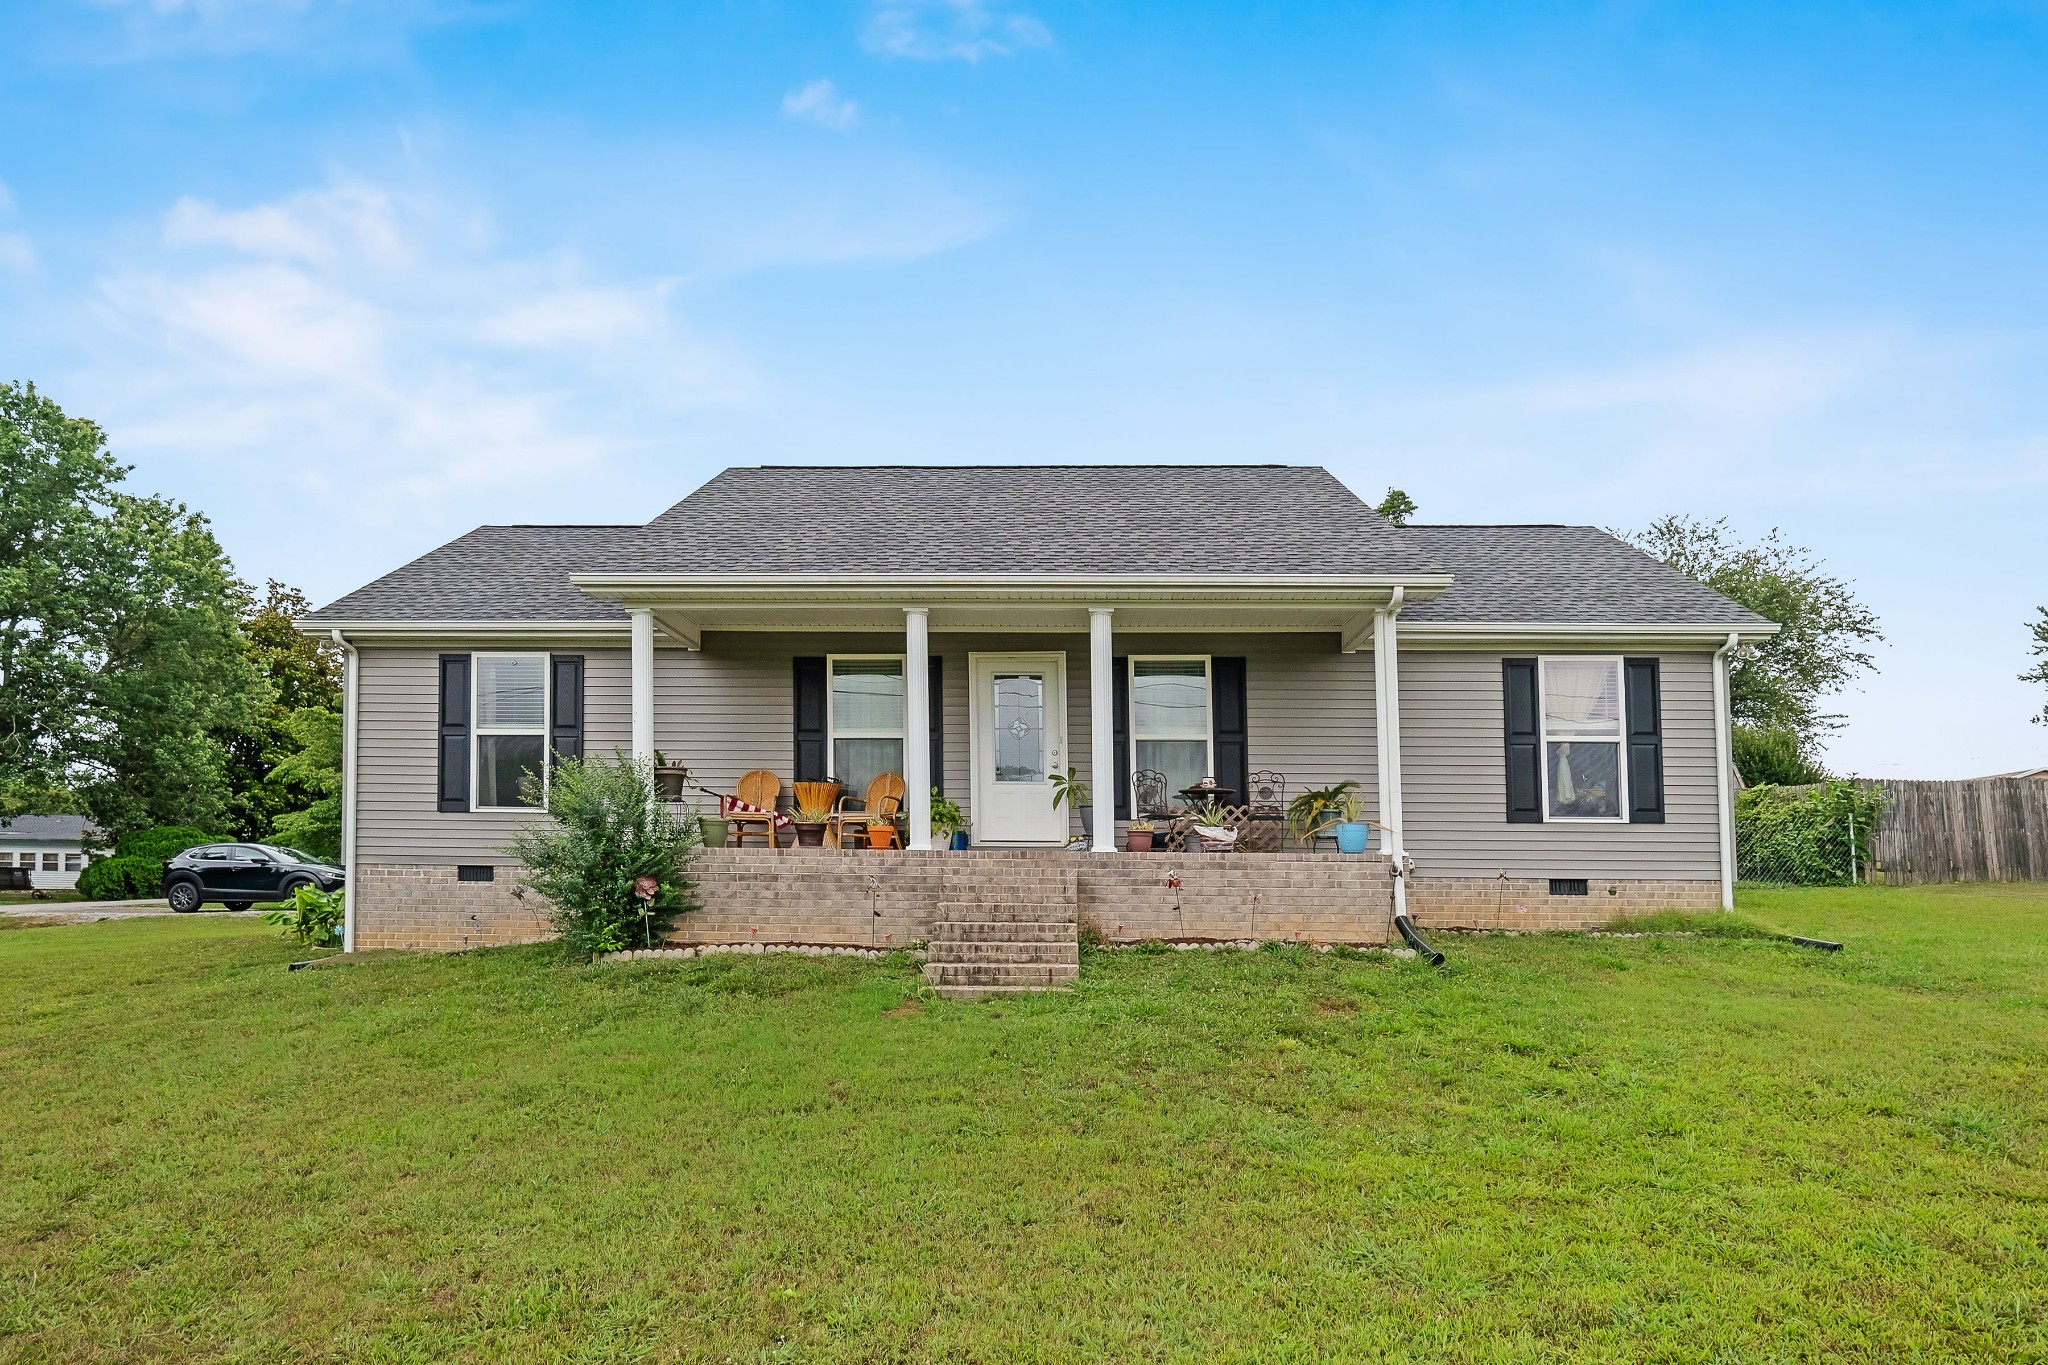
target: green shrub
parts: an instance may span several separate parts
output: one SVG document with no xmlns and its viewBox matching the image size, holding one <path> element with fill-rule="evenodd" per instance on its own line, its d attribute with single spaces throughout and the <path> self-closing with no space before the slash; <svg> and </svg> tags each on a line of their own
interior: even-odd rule
<svg viewBox="0 0 2048 1365">
<path fill-rule="evenodd" d="M 1846 885 L 1859 878 L 1869 860 L 1872 836 L 1884 805 L 1883 791 L 1837 780 L 1807 791 L 1790 791 L 1774 786 L 1753 787 L 1737 794 L 1734 805 L 1738 871 L 1740 880 L 1810 885 Z"/>
<path fill-rule="evenodd" d="M 194 827 L 162 826 L 134 832 L 120 839 L 115 850 L 117 856 L 150 860 L 159 864 L 192 847 L 203 844 L 227 841 L 223 836 L 213 835 Z"/>
<path fill-rule="evenodd" d="M 1797 733 L 1785 727 L 1762 727 L 1738 724 L 1731 727 L 1731 742 L 1734 761 L 1745 782 L 1752 785 L 1802 786 L 1829 781 L 1830 775 L 1808 752 Z"/>
<path fill-rule="evenodd" d="M 88 900 L 116 900 L 153 898 L 162 895 L 162 860 L 125 855 L 94 859 L 79 874 L 76 885 L 78 892 Z"/>
<path fill-rule="evenodd" d="M 291 898 L 263 911 L 260 917 L 264 922 L 281 927 L 285 935 L 308 947 L 335 947 L 341 944 L 345 913 L 345 892 L 325 892 L 314 886 L 301 885 Z"/>
<path fill-rule="evenodd" d="M 571 954 L 585 958 L 662 939 L 678 914 L 697 908 L 696 888 L 687 871 L 701 847 L 700 829 L 694 814 L 678 814 L 654 797 L 652 774 L 622 756 L 562 760 L 554 771 L 546 797 L 550 822 L 530 826 L 516 834 L 509 849 L 525 866 L 524 885 L 549 901 L 551 922 Z M 530 773 L 522 784 L 523 795 L 539 804 L 539 779 Z"/>
</svg>

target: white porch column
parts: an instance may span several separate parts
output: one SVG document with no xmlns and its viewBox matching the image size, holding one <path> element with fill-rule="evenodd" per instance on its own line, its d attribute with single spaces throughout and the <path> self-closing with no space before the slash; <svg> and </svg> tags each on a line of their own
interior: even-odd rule
<svg viewBox="0 0 2048 1365">
<path fill-rule="evenodd" d="M 652 765 L 655 751 L 654 726 L 654 625 L 652 609 L 636 608 L 631 610 L 631 751 L 633 760 L 639 764 Z"/>
<path fill-rule="evenodd" d="M 1117 770 L 1114 736 L 1114 657 L 1112 627 L 1113 608 L 1090 607 L 1090 686 L 1089 769 L 1093 798 L 1093 851 L 1115 851 L 1115 821 Z"/>
<path fill-rule="evenodd" d="M 931 804 L 930 723 L 928 609 L 921 607 L 905 608 L 905 690 L 906 710 L 904 756 L 904 772 L 909 829 L 908 847 L 913 850 L 932 849 Z"/>
</svg>

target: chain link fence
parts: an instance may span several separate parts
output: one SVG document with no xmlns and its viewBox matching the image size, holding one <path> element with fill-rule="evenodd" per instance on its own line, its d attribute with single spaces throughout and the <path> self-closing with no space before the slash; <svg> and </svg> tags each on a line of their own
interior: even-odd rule
<svg viewBox="0 0 2048 1365">
<path fill-rule="evenodd" d="M 1752 884 L 1814 886 L 1849 885 L 1867 880 L 1875 828 L 1884 806 L 1883 792 L 1842 781 L 1807 787 L 1755 787 L 1739 792 L 1734 805 L 1738 881 Z"/>
</svg>

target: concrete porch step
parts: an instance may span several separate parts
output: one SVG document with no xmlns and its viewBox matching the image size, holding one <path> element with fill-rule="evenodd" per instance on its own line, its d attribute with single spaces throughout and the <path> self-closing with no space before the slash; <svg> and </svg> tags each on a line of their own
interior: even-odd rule
<svg viewBox="0 0 2048 1365">
<path fill-rule="evenodd" d="M 933 942 L 987 943 L 1077 943 L 1077 926 L 1074 920 L 956 921 L 940 922 L 933 932 Z"/>
<path fill-rule="evenodd" d="M 1070 936 L 1066 941 L 957 941 L 935 938 L 928 945 L 927 961 L 935 963 L 988 964 L 1079 965 L 1079 946 Z"/>
</svg>

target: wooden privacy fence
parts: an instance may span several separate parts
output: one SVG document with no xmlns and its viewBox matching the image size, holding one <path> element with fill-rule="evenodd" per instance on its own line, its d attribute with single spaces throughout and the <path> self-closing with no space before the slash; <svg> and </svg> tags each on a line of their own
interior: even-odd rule
<svg viewBox="0 0 2048 1365">
<path fill-rule="evenodd" d="M 2028 778 L 1991 778 L 1969 781 L 1883 781 L 1866 784 L 1882 787 L 1887 799 L 1872 851 L 1873 866 L 1888 884 L 1914 884 L 1959 881 L 2048 881 L 2048 780 Z"/>
</svg>

